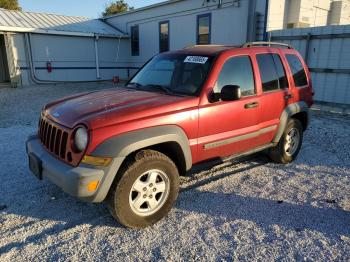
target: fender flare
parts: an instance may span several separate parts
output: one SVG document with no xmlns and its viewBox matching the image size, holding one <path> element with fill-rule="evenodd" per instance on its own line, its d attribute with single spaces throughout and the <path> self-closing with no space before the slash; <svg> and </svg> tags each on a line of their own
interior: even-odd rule
<svg viewBox="0 0 350 262">
<path fill-rule="evenodd" d="M 280 119 L 280 124 L 277 132 L 272 142 L 274 143 L 278 143 L 280 140 L 287 125 L 289 119 L 294 115 L 298 113 L 303 112 L 307 113 L 308 117 L 308 122 L 309 120 L 309 108 L 305 101 L 301 101 L 299 102 L 293 103 L 287 106 L 282 113 Z"/>
<path fill-rule="evenodd" d="M 151 146 L 168 142 L 174 142 L 178 144 L 181 148 L 184 155 L 185 160 L 186 164 L 186 170 L 189 170 L 192 166 L 192 156 L 189 143 L 189 139 L 183 130 L 179 127 L 175 125 L 167 125 L 165 126 L 160 126 L 142 129 L 125 133 L 120 135 L 115 136 L 110 138 L 98 145 L 91 155 L 94 156 L 107 156 L 117 158 L 124 158 L 133 152 L 137 151 L 137 150 Z"/>
</svg>

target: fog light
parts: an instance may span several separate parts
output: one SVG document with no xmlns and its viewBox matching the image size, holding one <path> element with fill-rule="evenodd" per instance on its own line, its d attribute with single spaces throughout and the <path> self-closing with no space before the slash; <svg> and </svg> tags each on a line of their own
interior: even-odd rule
<svg viewBox="0 0 350 262">
<path fill-rule="evenodd" d="M 89 182 L 89 185 L 88 183 L 87 188 L 88 192 L 92 192 L 96 190 L 99 184 L 99 181 L 91 181 L 93 182 Z"/>
<path fill-rule="evenodd" d="M 84 156 L 82 160 L 82 163 L 97 166 L 108 166 L 110 163 L 112 159 L 113 158 L 102 157 Z"/>
</svg>

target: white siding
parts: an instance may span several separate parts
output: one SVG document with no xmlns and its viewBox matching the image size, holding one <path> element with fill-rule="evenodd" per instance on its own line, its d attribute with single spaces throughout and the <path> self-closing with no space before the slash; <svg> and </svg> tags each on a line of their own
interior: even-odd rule
<svg viewBox="0 0 350 262">
<path fill-rule="evenodd" d="M 85 37 L 67 37 L 48 35 L 32 35 L 32 50 L 34 67 L 36 68 L 37 75 L 40 80 L 59 81 L 89 80 L 96 80 L 95 58 L 94 45 L 94 39 Z M 70 68 L 68 69 L 54 69 L 50 74 L 46 69 L 46 63 L 51 61 L 53 68 Z M 80 68 L 93 68 L 91 69 L 78 69 Z"/>
<path fill-rule="evenodd" d="M 128 78 L 128 71 L 124 68 L 131 67 L 140 67 L 153 56 L 159 53 L 159 21 L 169 20 L 170 36 L 170 50 L 182 49 L 187 46 L 196 44 L 197 32 L 197 15 L 211 13 L 211 44 L 240 45 L 249 40 L 254 40 L 254 36 L 261 33 L 265 10 L 265 0 L 222 0 L 222 6 L 218 6 L 219 0 L 202 1 L 196 0 L 184 0 L 182 1 L 170 1 L 164 4 L 108 18 L 105 21 L 124 32 L 130 34 L 130 26 L 139 25 L 140 41 L 140 56 L 131 56 L 130 40 L 126 38 L 119 40 L 118 36 L 107 38 L 100 36 L 98 42 L 98 49 L 100 72 L 100 80 L 97 76 L 94 37 L 76 35 L 72 36 L 40 33 L 31 33 L 31 41 L 33 62 L 37 78 L 42 81 L 85 81 L 110 80 L 114 75 L 124 79 Z M 11 37 L 13 41 L 11 50 L 14 54 L 12 59 L 16 65 L 16 72 L 20 77 L 22 84 L 26 85 L 30 83 L 30 65 L 27 59 L 24 32 Z M 97 30 L 97 35 L 100 35 L 101 26 L 93 26 L 90 20 L 77 20 L 77 23 L 65 23 L 64 26 L 56 24 L 55 20 L 46 19 L 50 29 L 68 30 L 79 27 L 84 32 L 93 32 Z M 53 69 L 51 73 L 47 71 L 47 62 L 51 62 Z M 257 12 L 259 15 L 259 28 L 254 24 Z M 35 26 L 30 24 L 23 25 L 24 30 Z M 106 30 L 110 29 L 114 32 L 121 33 L 106 25 Z M 10 12 L 10 15 L 17 16 L 17 13 Z M 93 21 L 94 24 L 101 23 L 103 21 Z M 31 14 L 21 13 L 25 17 Z M 39 14 L 32 14 L 33 19 Z M 129 70 L 130 75 L 136 70 Z M 15 26 L 7 24 L 11 27 Z"/>
<path fill-rule="evenodd" d="M 130 33 L 130 27 L 134 25 L 139 25 L 140 39 L 140 56 L 131 56 L 130 60 L 134 66 L 141 66 L 150 58 L 159 53 L 159 34 L 158 30 L 160 21 L 168 20 L 170 25 L 170 50 L 174 50 L 181 49 L 187 46 L 196 44 L 197 15 L 211 13 L 211 44 L 238 45 L 245 43 L 247 39 L 248 27 L 249 22 L 248 20 L 249 0 L 236 1 L 230 0 L 224 0 L 221 8 L 218 8 L 218 1 L 215 2 L 211 1 L 206 5 L 206 1 L 190 0 L 171 3 L 140 11 L 132 12 L 109 18 L 106 21 L 123 31 Z M 265 1 L 259 0 L 256 5 L 256 11 L 263 15 L 265 12 Z"/>
<path fill-rule="evenodd" d="M 118 76 L 123 79 L 128 79 L 127 69 L 117 69 L 117 67 L 128 67 L 132 64 L 128 60 L 130 56 L 129 49 L 129 42 L 124 39 L 120 39 L 119 58 L 117 55 L 119 42 L 119 38 L 99 38 L 98 45 L 100 72 L 100 79 L 97 78 L 95 55 L 94 38 L 88 37 L 78 37 L 32 34 L 31 36 L 32 56 L 37 78 L 42 81 L 86 81 L 111 80 L 114 76 Z M 30 65 L 27 59 L 27 52 L 25 44 L 25 38 L 23 33 L 9 35 L 11 59 L 9 61 L 14 69 L 10 70 L 12 75 L 12 82 L 17 82 L 18 85 L 28 85 L 32 83 L 30 75 Z M 53 69 L 50 74 L 47 70 L 47 62 L 51 62 Z"/>
</svg>

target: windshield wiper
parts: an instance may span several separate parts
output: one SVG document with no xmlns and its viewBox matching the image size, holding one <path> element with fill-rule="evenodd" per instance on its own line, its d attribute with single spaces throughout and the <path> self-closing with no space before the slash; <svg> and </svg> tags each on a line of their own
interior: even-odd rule
<svg viewBox="0 0 350 262">
<path fill-rule="evenodd" d="M 144 87 L 157 88 L 155 89 L 161 90 L 167 93 L 168 94 L 174 94 L 170 89 L 164 86 L 155 84 L 149 84 L 142 87 Z"/>
<path fill-rule="evenodd" d="M 170 89 L 164 86 L 156 84 L 151 84 L 143 85 L 139 83 L 135 82 L 131 82 L 127 84 L 127 88 L 128 87 L 131 85 L 133 85 L 133 87 L 136 87 L 140 89 L 145 89 L 152 88 L 157 89 L 163 91 L 168 94 L 174 94 Z"/>
<path fill-rule="evenodd" d="M 142 85 L 136 82 L 131 82 L 127 84 L 127 88 L 130 84 L 131 85 L 138 87 L 142 87 Z"/>
</svg>

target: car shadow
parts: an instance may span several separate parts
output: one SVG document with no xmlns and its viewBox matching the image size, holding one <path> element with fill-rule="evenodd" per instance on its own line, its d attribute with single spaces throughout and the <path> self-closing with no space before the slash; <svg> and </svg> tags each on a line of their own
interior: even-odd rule
<svg viewBox="0 0 350 262">
<path fill-rule="evenodd" d="M 205 214 L 215 217 L 221 217 L 227 220 L 234 220 L 241 219 L 251 221 L 263 227 L 267 228 L 273 225 L 278 225 L 285 228 L 298 231 L 311 230 L 317 231 L 330 236 L 336 236 L 343 235 L 350 236 L 350 212 L 342 209 L 333 202 L 327 203 L 333 205 L 332 207 L 315 207 L 310 202 L 298 203 L 294 203 L 290 201 L 281 199 L 275 200 L 231 193 L 227 193 L 202 190 L 205 186 L 215 181 L 234 176 L 258 167 L 265 165 L 270 168 L 275 168 L 282 169 L 293 173 L 298 172 L 304 173 L 306 170 L 298 168 L 298 165 L 304 165 L 303 159 L 299 159 L 297 164 L 293 163 L 288 165 L 284 165 L 272 163 L 265 154 L 258 153 L 251 156 L 243 158 L 241 162 L 234 161 L 227 166 L 231 168 L 238 163 L 245 163 L 251 162 L 250 166 L 245 166 L 202 179 L 186 187 L 182 188 L 181 200 L 177 207 L 183 210 Z M 332 177 L 337 176 L 344 176 L 337 174 L 329 174 L 323 171 L 324 174 Z"/>
<path fill-rule="evenodd" d="M 221 193 L 195 190 L 183 193 L 177 208 L 184 210 L 209 215 L 213 217 L 222 218 L 226 221 L 230 220 L 232 221 L 240 219 L 250 221 L 255 223 L 262 227 L 267 229 L 271 226 L 276 225 L 292 230 L 298 231 L 310 230 L 320 232 L 329 236 L 338 236 L 343 235 L 350 236 L 350 212 L 337 208 L 322 208 L 314 207 L 308 204 L 286 202 L 248 196 L 244 196 L 230 193 Z"/>
</svg>

